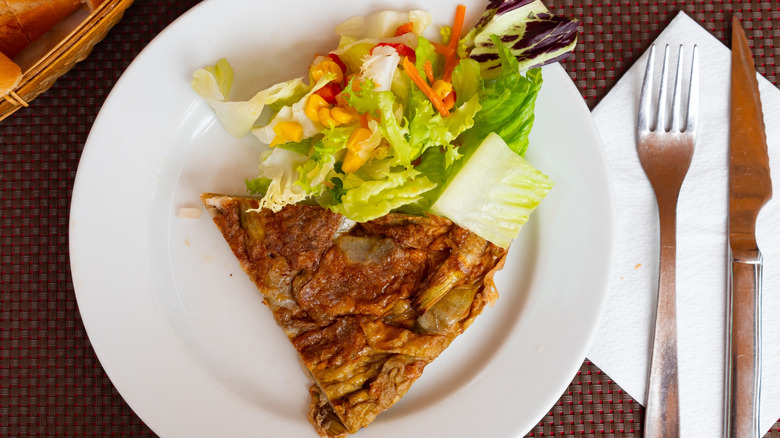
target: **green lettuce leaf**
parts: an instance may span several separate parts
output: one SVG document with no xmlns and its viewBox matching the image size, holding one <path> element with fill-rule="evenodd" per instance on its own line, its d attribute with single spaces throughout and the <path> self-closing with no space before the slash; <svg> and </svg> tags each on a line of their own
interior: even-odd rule
<svg viewBox="0 0 780 438">
<path fill-rule="evenodd" d="M 219 90 L 223 97 L 229 95 L 232 87 L 234 74 L 232 67 L 225 58 L 221 58 L 214 66 L 209 66 L 205 68 L 215 78 Z"/>
<path fill-rule="evenodd" d="M 453 88 L 457 98 L 455 106 L 459 106 L 470 99 L 483 88 L 483 83 L 480 71 L 479 63 L 471 59 L 463 58 L 453 70 L 452 77 Z"/>
<path fill-rule="evenodd" d="M 268 190 L 269 187 L 272 181 L 271 179 L 263 177 L 258 177 L 251 180 L 247 179 L 245 181 L 246 188 L 248 193 L 255 195 L 259 195 L 264 196 Z"/>
<path fill-rule="evenodd" d="M 418 201 L 423 193 L 434 188 L 435 184 L 412 168 L 407 168 L 400 170 L 384 172 L 384 176 L 380 179 L 364 180 L 359 173 L 344 175 L 342 187 L 344 191 L 340 198 L 341 203 L 330 207 L 335 212 L 340 213 L 352 220 L 359 222 L 365 222 L 387 214 L 400 207 Z"/>
<path fill-rule="evenodd" d="M 467 149 L 475 147 L 490 133 L 494 132 L 501 136 L 511 149 L 519 155 L 523 156 L 528 146 L 528 137 L 533 126 L 535 102 L 543 81 L 540 69 L 531 69 L 524 75 L 518 71 L 518 62 L 496 36 L 492 37 L 499 51 L 502 66 L 500 76 L 494 81 L 485 82 L 483 90 L 478 93 L 482 107 L 474 119 L 474 126 L 463 134 L 460 139 Z"/>
<path fill-rule="evenodd" d="M 404 119 L 399 122 L 395 112 L 395 94 L 391 91 L 374 91 L 372 81 L 365 81 L 359 86 L 353 86 L 354 77 L 347 85 L 341 95 L 345 98 L 349 105 L 361 113 L 366 113 L 379 117 L 381 121 L 379 125 L 383 138 L 387 140 L 393 151 L 393 164 L 409 166 L 415 157 L 412 149 L 407 140 L 408 128 Z"/>
<path fill-rule="evenodd" d="M 415 50 L 417 44 L 417 36 L 413 33 L 409 33 L 396 36 L 377 38 L 364 38 L 358 39 L 342 36 L 338 48 L 329 52 L 338 56 L 347 68 L 347 72 L 351 73 L 360 71 L 363 64 L 363 59 L 370 54 L 372 48 L 380 43 L 403 44 Z"/>
<path fill-rule="evenodd" d="M 391 86 L 391 90 L 394 94 L 398 102 L 406 109 L 408 102 L 411 88 L 414 86 L 411 80 L 405 72 L 400 69 L 396 69 Z"/>
<path fill-rule="evenodd" d="M 424 37 L 421 36 L 417 38 L 417 46 L 415 50 L 415 66 L 423 79 L 426 75 L 424 68 L 426 62 L 431 62 L 434 77 L 440 77 L 444 67 L 444 60 L 443 56 L 436 52 L 435 47 Z"/>
<path fill-rule="evenodd" d="M 461 155 L 452 142 L 462 133 L 473 126 L 475 122 L 475 117 L 481 107 L 478 95 L 473 95 L 471 99 L 452 111 L 448 117 L 443 117 L 438 112 L 434 110 L 429 100 L 420 92 L 423 97 L 418 99 L 416 91 L 410 101 L 411 116 L 409 126 L 409 143 L 412 147 L 412 154 L 415 159 L 431 147 L 440 147 L 444 150 L 447 166 L 452 165 Z"/>
<path fill-rule="evenodd" d="M 413 22 L 413 33 L 418 35 L 422 34 L 431 21 L 431 16 L 429 12 L 418 10 L 414 10 L 406 12 L 386 10 L 377 12 L 366 16 L 353 16 L 336 26 L 336 32 L 343 36 L 356 39 L 371 38 L 381 38 L 392 37 L 399 26 L 409 22 Z"/>
<path fill-rule="evenodd" d="M 261 156 L 262 161 L 260 165 L 260 178 L 253 180 L 251 184 L 246 184 L 249 190 L 259 190 L 265 188 L 265 193 L 256 211 L 266 207 L 276 212 L 286 205 L 300 202 L 307 198 L 307 193 L 296 183 L 300 177 L 296 169 L 308 160 L 307 156 L 280 148 L 274 148 Z M 270 179 L 270 182 L 266 182 L 262 178 Z"/>
<path fill-rule="evenodd" d="M 247 134 L 260 116 L 265 106 L 286 99 L 293 99 L 306 93 L 310 87 L 303 82 L 303 77 L 279 83 L 259 92 L 248 101 L 228 101 L 233 81 L 233 69 L 223 57 L 216 65 L 195 71 L 193 75 L 192 87 L 213 109 L 219 121 L 230 134 L 236 137 L 241 137 Z"/>
<path fill-rule="evenodd" d="M 336 127 L 328 128 L 323 137 L 317 142 L 311 142 L 311 148 L 312 152 L 309 155 L 308 160 L 297 169 L 300 176 L 297 184 L 303 188 L 307 193 L 316 196 L 322 194 L 326 187 L 324 183 L 328 178 L 346 146 L 347 141 L 355 128 L 354 126 L 348 126 L 344 127 Z"/>
<path fill-rule="evenodd" d="M 281 148 L 290 151 L 295 152 L 302 155 L 308 155 L 310 150 L 312 146 L 312 140 L 311 138 L 305 139 L 300 142 L 288 142 L 276 145 L 275 147 Z"/>
<path fill-rule="evenodd" d="M 251 130 L 254 135 L 263 143 L 270 144 L 276 135 L 273 129 L 279 122 L 295 122 L 302 126 L 303 130 L 303 139 L 307 139 L 313 137 L 326 127 L 311 120 L 305 113 L 305 107 L 309 97 L 315 92 L 326 85 L 335 78 L 335 73 L 326 73 L 304 94 L 296 101 L 290 105 L 282 107 L 265 126 L 256 127 Z"/>
<path fill-rule="evenodd" d="M 376 40 L 360 40 L 358 41 L 350 41 L 341 49 L 334 51 L 345 65 L 348 72 L 357 72 L 361 69 L 363 59 L 370 54 L 370 50 L 376 45 Z M 342 41 L 350 40 L 346 38 L 342 38 Z"/>
<path fill-rule="evenodd" d="M 496 133 L 490 133 L 448 184 L 431 207 L 429 212 L 448 218 L 460 226 L 505 249 L 518 234 L 522 225 L 526 223 L 530 215 L 553 187 L 552 180 L 534 167 L 523 158 L 510 149 L 504 141 Z"/>
<path fill-rule="evenodd" d="M 448 117 L 442 117 L 440 113 L 434 109 L 430 101 L 418 87 L 411 86 L 406 112 L 409 122 L 409 135 L 408 142 L 411 147 L 411 155 L 413 160 L 418 158 L 430 147 L 440 147 L 445 151 L 447 167 L 461 156 L 451 142 L 463 132 L 473 126 L 475 116 L 481 108 L 479 97 L 474 93 L 466 100 L 452 110 Z M 422 77 L 425 77 L 424 66 L 426 62 L 431 62 L 435 77 L 441 74 L 443 67 L 443 57 L 436 52 L 434 46 L 426 39 L 421 36 L 418 40 L 415 66 Z"/>
<path fill-rule="evenodd" d="M 431 148 L 424 152 L 421 156 L 418 164 L 413 168 L 419 173 L 419 177 L 424 177 L 436 185 L 433 189 L 427 191 L 421 194 L 418 200 L 414 202 L 399 208 L 401 212 L 420 215 L 426 213 L 430 210 L 430 206 L 435 202 L 444 187 L 445 187 L 451 172 L 452 166 L 448 168 L 445 155 L 437 148 Z"/>
</svg>

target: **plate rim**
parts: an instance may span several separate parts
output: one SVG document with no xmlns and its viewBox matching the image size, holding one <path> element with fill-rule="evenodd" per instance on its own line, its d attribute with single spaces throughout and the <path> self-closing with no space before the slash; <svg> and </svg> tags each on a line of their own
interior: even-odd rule
<svg viewBox="0 0 780 438">
<path fill-rule="evenodd" d="M 142 66 L 147 52 L 153 50 L 175 32 L 179 25 L 206 10 L 207 6 L 231 0 L 210 0 L 196 5 L 175 20 L 156 36 L 128 67 L 125 72 L 112 89 L 96 119 L 80 159 L 72 194 L 69 228 L 77 237 L 84 234 L 78 223 L 86 208 L 83 199 L 85 180 L 82 164 L 94 166 L 90 161 L 94 151 L 98 148 L 98 139 L 109 116 L 108 111 L 118 105 L 115 100 L 125 85 Z M 572 377 L 585 358 L 586 351 L 595 336 L 597 322 L 604 310 L 610 275 L 614 241 L 614 233 L 612 225 L 614 221 L 614 208 L 612 188 L 605 154 L 598 131 L 584 100 L 580 99 L 578 103 L 589 115 L 585 118 L 592 136 L 597 140 L 600 157 L 598 161 L 603 168 L 607 191 L 606 196 L 609 208 L 607 228 L 610 230 L 606 239 L 607 245 L 605 259 L 609 261 L 603 264 L 602 283 L 596 312 L 590 323 L 587 338 L 579 352 L 580 360 L 570 366 L 570 373 Z M 120 376 L 123 371 L 118 365 L 104 365 L 104 369 L 118 391 L 121 384 L 124 388 L 120 392 L 125 400 L 153 430 L 169 430 L 160 424 L 151 425 L 159 422 L 140 412 L 148 413 L 150 409 L 142 407 L 137 399 L 130 400 L 125 394 L 131 392 L 127 388 L 132 382 L 124 383 L 126 379 Z M 69 239 L 71 269 L 76 297 L 80 308 L 91 309 L 81 284 L 82 276 L 81 256 L 83 249 L 79 240 Z M 88 310 L 82 313 L 82 320 L 90 340 L 102 338 L 101 329 L 94 324 L 95 320 Z M 101 363 L 110 364 L 105 349 L 93 342 L 93 347 Z M 559 396 L 550 391 L 549 406 L 540 406 L 540 412 L 546 412 Z M 556 64 L 547 68 L 556 68 L 566 74 L 562 66 Z M 579 93 L 569 77 L 569 86 Z M 570 382 L 562 382 L 561 391 Z"/>
</svg>

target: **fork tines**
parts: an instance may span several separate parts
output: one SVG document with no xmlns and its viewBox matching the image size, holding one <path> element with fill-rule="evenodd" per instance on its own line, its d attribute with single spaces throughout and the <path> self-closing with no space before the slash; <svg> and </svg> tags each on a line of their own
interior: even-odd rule
<svg viewBox="0 0 780 438">
<path fill-rule="evenodd" d="M 656 116 L 654 125 L 650 120 L 653 82 L 653 68 L 655 64 L 655 45 L 653 44 L 650 49 L 647 65 L 641 91 L 638 121 L 638 133 L 660 131 L 689 134 L 695 137 L 698 111 L 698 48 L 694 44 L 691 65 L 690 78 L 688 84 L 687 116 L 685 126 L 681 128 L 680 102 L 681 96 L 684 47 L 680 44 L 678 55 L 674 91 L 671 112 L 671 129 L 667 129 L 667 100 L 669 49 L 669 45 L 665 46 L 661 78 L 660 83 Z"/>
</svg>

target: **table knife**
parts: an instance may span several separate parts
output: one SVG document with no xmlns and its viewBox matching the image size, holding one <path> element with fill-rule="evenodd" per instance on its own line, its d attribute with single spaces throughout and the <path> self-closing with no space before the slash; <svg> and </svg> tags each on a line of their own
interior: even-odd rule
<svg viewBox="0 0 780 438">
<path fill-rule="evenodd" d="M 762 207 L 771 197 L 772 192 L 763 115 L 754 62 L 745 33 L 738 19 L 733 16 L 732 25 L 731 106 L 729 168 L 729 273 L 727 355 L 725 404 L 726 410 L 725 436 L 736 438 L 759 438 L 759 411 L 761 352 L 761 293 L 763 260 L 757 244 L 755 232 L 757 215 Z"/>
</svg>

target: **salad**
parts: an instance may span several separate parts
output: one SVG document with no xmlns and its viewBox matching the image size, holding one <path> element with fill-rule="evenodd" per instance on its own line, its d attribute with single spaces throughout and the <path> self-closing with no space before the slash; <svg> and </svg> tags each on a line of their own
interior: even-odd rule
<svg viewBox="0 0 780 438">
<path fill-rule="evenodd" d="M 350 18 L 335 28 L 341 40 L 329 53 L 314 56 L 307 75 L 270 86 L 246 101 L 230 101 L 233 71 L 227 59 L 195 72 L 192 87 L 212 108 L 226 130 L 238 138 L 250 133 L 270 148 L 260 156 L 258 177 L 246 181 L 247 192 L 261 197 L 260 207 L 278 211 L 290 203 L 313 202 L 360 223 L 394 212 L 441 215 L 505 249 L 552 187 L 554 182 L 524 159 L 534 118 L 534 103 L 543 82 L 540 66 L 568 57 L 576 44 L 577 22 L 552 15 L 540 0 L 492 0 L 475 26 L 464 30 L 465 6 L 457 6 L 452 26 L 441 26 L 435 39 L 424 36 L 432 18 L 426 11 L 386 11 Z"/>
</svg>

